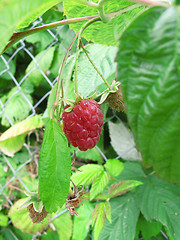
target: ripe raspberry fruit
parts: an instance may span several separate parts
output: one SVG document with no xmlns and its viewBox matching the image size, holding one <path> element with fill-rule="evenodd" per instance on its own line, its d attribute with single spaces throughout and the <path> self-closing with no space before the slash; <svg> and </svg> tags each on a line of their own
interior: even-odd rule
<svg viewBox="0 0 180 240">
<path fill-rule="evenodd" d="M 64 109 L 62 116 L 63 122 L 63 130 L 66 135 L 67 138 L 74 147 L 78 147 L 81 151 L 85 151 L 88 149 L 92 149 L 96 144 L 99 141 L 103 123 L 103 114 L 98 103 L 94 100 L 92 99 L 88 99 L 90 100 L 82 100 L 79 104 L 75 105 L 75 106 L 71 112 L 65 112 L 65 110 L 68 106 Z"/>
</svg>

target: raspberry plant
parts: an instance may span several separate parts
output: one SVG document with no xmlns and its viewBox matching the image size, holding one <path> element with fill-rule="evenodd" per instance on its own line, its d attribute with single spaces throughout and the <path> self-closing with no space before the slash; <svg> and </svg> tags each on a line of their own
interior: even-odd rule
<svg viewBox="0 0 180 240">
<path fill-rule="evenodd" d="M 180 83 L 179 79 L 180 31 L 180 19 L 179 2 L 144 0 L 129 1 L 105 0 L 96 0 L 92 1 L 84 0 L 65 0 L 61 1 L 63 5 L 58 5 L 56 11 L 62 7 L 66 18 L 60 21 L 56 21 L 34 28 L 26 29 L 30 23 L 60 1 L 45 1 L 37 0 L 28 6 L 25 0 L 23 11 L 19 14 L 22 2 L 17 1 L 15 10 L 9 5 L 11 1 L 4 6 L 0 8 L 0 19 L 4 20 L 6 15 L 12 15 L 12 19 L 8 17 L 7 24 L 0 26 L 0 30 L 3 35 L 0 46 L 0 52 L 5 52 L 6 60 L 11 52 L 13 44 L 26 36 L 36 33 L 40 34 L 46 29 L 69 24 L 74 36 L 64 39 L 69 41 L 64 53 L 59 50 L 59 46 L 50 47 L 46 54 L 46 61 L 40 61 L 39 65 L 45 75 L 49 73 L 53 76 L 59 75 L 49 97 L 46 110 L 44 114 L 25 119 L 28 115 L 30 109 L 22 110 L 27 104 L 23 102 L 21 94 L 17 97 L 19 104 L 14 104 L 18 110 L 7 104 L 5 109 L 8 114 L 12 111 L 11 123 L 16 125 L 10 127 L 6 115 L 1 116 L 3 127 L 8 127 L 0 137 L 0 151 L 9 157 L 13 157 L 23 146 L 27 133 L 36 129 L 45 126 L 38 164 L 38 178 L 39 182 L 37 192 L 29 195 L 28 199 L 18 200 L 8 213 L 13 224 L 23 232 L 34 232 L 42 231 L 42 227 L 35 228 L 33 224 L 28 231 L 19 222 L 19 216 L 27 218 L 27 207 L 34 224 L 43 221 L 42 226 L 48 227 L 48 218 L 61 208 L 69 210 L 68 214 L 64 215 L 64 222 L 68 222 L 67 226 L 72 229 L 72 220 L 74 225 L 73 231 L 68 232 L 68 239 L 86 239 L 87 235 L 92 233 L 91 239 L 119 239 L 123 240 L 140 239 L 163 239 L 162 235 L 174 240 L 180 240 L 180 193 L 179 189 L 180 179 L 180 153 L 179 149 L 180 137 Z M 43 83 L 43 76 L 36 70 L 33 74 L 33 69 L 37 64 L 30 62 L 23 74 L 30 73 L 28 80 L 22 87 L 22 92 L 32 105 L 32 92 Z M 8 94 L 3 96 L 1 102 L 6 101 L 8 96 L 16 102 L 13 94 L 17 89 L 13 88 Z M 96 149 L 103 149 L 103 159 L 95 154 Z M 44 49 L 36 55 L 36 60 L 42 56 Z M 115 122 L 114 115 L 118 114 L 119 124 Z M 58 228 L 61 224 L 62 220 L 53 224 Z M 114 156 L 114 151 L 119 154 L 120 160 Z M 15 29 L 24 29 L 23 31 L 13 32 Z M 11 66 L 11 70 L 15 75 L 15 70 Z M 93 230 L 88 230 L 91 224 Z M 3 73 L 4 79 L 8 77 Z M 22 74 L 17 72 L 17 76 Z"/>
</svg>

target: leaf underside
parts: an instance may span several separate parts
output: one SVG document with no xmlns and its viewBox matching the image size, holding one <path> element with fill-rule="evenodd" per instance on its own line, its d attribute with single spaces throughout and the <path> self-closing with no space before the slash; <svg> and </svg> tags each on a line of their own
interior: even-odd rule
<svg viewBox="0 0 180 240">
<path fill-rule="evenodd" d="M 37 128 L 41 128 L 43 125 L 44 124 L 40 115 L 37 115 L 30 118 L 24 120 L 16 124 L 11 127 L 0 136 L 0 150 L 5 154 L 11 157 L 13 157 L 15 153 L 21 149 L 25 141 L 25 138 L 28 133 L 29 132 L 36 129 Z"/>
<path fill-rule="evenodd" d="M 87 28 L 83 34 L 83 38 L 84 36 L 88 41 L 90 40 L 96 43 L 98 43 L 106 45 L 117 46 L 117 39 L 119 35 L 119 33 L 123 31 L 128 24 L 142 11 L 144 10 L 144 6 L 137 8 L 121 15 L 113 19 L 109 22 L 105 24 L 106 23 L 100 22 L 96 22 Z M 82 3 L 81 1 L 68 0 L 64 0 L 63 3 L 64 11 L 67 17 L 68 18 L 81 17 L 83 16 L 98 15 L 98 11 L 95 9 Z M 119 10 L 124 8 L 133 4 L 135 4 L 129 1 L 110 0 L 112 1 L 106 1 L 105 4 L 105 12 L 107 13 Z M 70 25 L 71 28 L 77 33 L 83 25 L 84 23 L 82 22 L 78 23 L 78 22 Z M 99 2 L 97 1 L 99 0 L 92 1 L 96 3 Z"/>
</svg>

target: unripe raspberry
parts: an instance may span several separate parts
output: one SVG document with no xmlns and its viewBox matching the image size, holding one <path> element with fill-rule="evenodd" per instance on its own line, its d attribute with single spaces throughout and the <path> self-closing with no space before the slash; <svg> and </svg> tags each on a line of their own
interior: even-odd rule
<svg viewBox="0 0 180 240">
<path fill-rule="evenodd" d="M 106 100 L 109 103 L 110 107 L 117 111 L 124 111 L 126 109 L 125 105 L 123 101 L 123 97 L 121 88 L 119 85 L 118 90 L 118 91 L 114 93 L 111 93 Z"/>
<path fill-rule="evenodd" d="M 74 147 L 78 147 L 81 151 L 85 151 L 88 149 L 92 149 L 96 144 L 99 141 L 103 123 L 103 114 L 98 103 L 94 100 L 92 99 L 88 99 L 90 100 L 82 100 L 79 104 L 75 105 L 75 106 L 71 112 L 65 112 L 65 110 L 68 106 L 64 109 L 62 116 L 63 122 L 63 130 L 67 137 L 67 138 Z"/>
</svg>

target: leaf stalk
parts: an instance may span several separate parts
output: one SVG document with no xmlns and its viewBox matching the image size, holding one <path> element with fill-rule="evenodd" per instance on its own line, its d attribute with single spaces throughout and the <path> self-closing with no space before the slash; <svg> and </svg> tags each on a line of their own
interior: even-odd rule
<svg viewBox="0 0 180 240">
<path fill-rule="evenodd" d="M 77 76 L 78 66 L 78 62 L 79 50 L 81 38 L 83 32 L 88 26 L 97 21 L 101 21 L 100 17 L 95 17 L 97 18 L 94 18 L 85 23 L 81 28 L 78 35 L 77 44 L 76 54 L 75 65 L 75 75 L 74 82 L 75 86 L 74 84 L 75 93 L 78 94 L 78 83 Z"/>
<path fill-rule="evenodd" d="M 96 71 L 100 76 L 103 80 L 104 82 L 108 87 L 108 88 L 112 90 L 112 87 L 111 86 L 107 81 L 104 76 L 103 76 L 95 65 L 87 52 L 87 51 L 84 47 L 82 42 L 81 40 L 81 45 L 84 52 L 90 62 Z"/>
<path fill-rule="evenodd" d="M 71 50 L 73 45 L 77 38 L 79 33 L 78 33 L 73 40 L 70 45 L 69 48 L 68 48 L 62 63 L 60 67 L 58 76 L 57 85 L 55 100 L 53 106 L 54 110 L 53 111 L 53 117 L 54 119 L 55 110 L 57 110 L 57 118 L 59 121 L 59 117 L 60 113 L 58 107 L 59 98 L 61 89 L 62 89 L 63 83 L 63 77 L 62 77 L 65 64 L 68 57 L 69 53 Z M 63 89 L 62 91 L 62 96 L 63 94 Z"/>
</svg>

